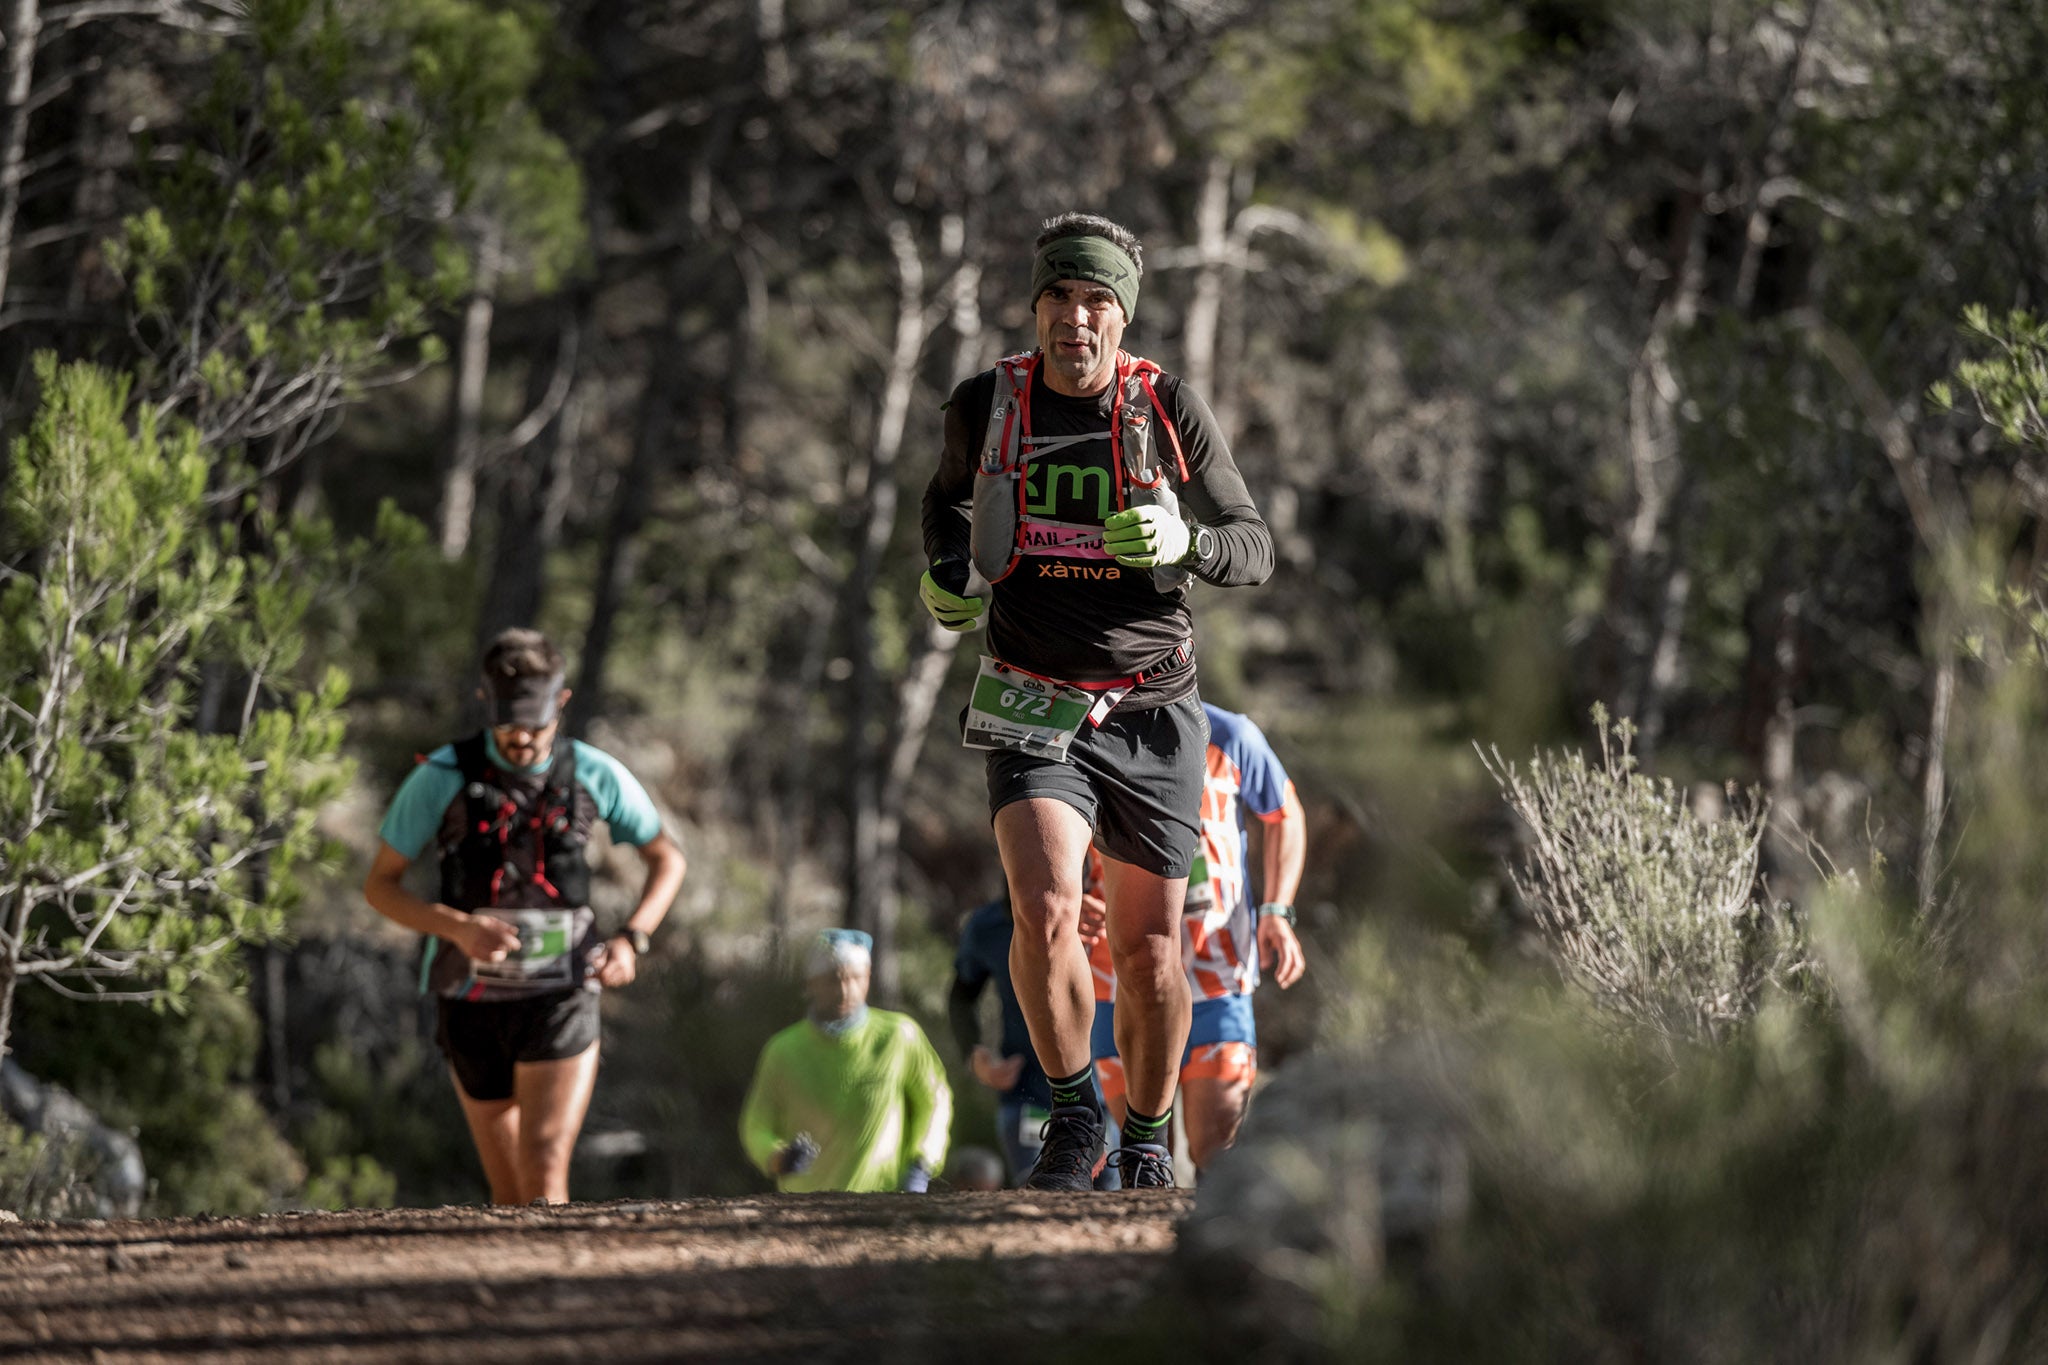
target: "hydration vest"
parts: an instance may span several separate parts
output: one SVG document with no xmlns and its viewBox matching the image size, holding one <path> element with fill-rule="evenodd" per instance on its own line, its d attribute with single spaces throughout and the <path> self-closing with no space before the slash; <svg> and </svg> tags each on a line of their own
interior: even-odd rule
<svg viewBox="0 0 2048 1365">
<path fill-rule="evenodd" d="M 1158 364 L 1118 351 L 1109 430 L 1072 436 L 1035 438 L 1030 431 L 1030 400 L 1033 378 L 1042 359 L 1041 351 L 1009 356 L 998 362 L 996 386 L 974 482 L 970 539 L 972 563 L 982 579 L 993 585 L 1009 575 L 1025 554 L 1050 544 L 1087 544 L 1091 529 L 1036 519 L 1026 509 L 1027 466 L 1034 458 L 1065 446 L 1105 438 L 1111 443 L 1117 509 L 1154 504 L 1178 514 L 1178 499 L 1168 480 L 1168 466 L 1153 462 L 1151 430 L 1155 416 L 1166 433 L 1181 483 L 1190 477 L 1177 434 L 1159 406 L 1152 380 L 1162 372 Z M 1179 590 L 1190 578 L 1188 569 L 1163 565 L 1151 571 L 1153 586 L 1163 594 Z M 1101 531 L 1093 528 L 1093 542 L 1099 546 Z"/>
<path fill-rule="evenodd" d="M 440 901 L 457 910 L 576 909 L 575 933 L 578 950 L 594 945 L 594 917 L 588 908 L 591 874 L 586 848 L 596 815 L 595 803 L 576 781 L 575 743 L 565 736 L 557 740 L 551 765 L 540 777 L 503 773 L 490 759 L 485 734 L 477 733 L 453 745 L 464 786 L 444 815 L 440 842 Z M 476 979 L 470 959 L 450 942 L 429 937 L 421 977 L 423 991 L 465 999 L 518 998 L 536 993 L 513 984 Z"/>
</svg>

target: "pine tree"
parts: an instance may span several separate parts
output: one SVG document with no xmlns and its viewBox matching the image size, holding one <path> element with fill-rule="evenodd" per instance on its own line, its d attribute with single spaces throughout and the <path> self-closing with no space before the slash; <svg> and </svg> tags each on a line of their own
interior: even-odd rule
<svg viewBox="0 0 2048 1365">
<path fill-rule="evenodd" d="M 258 526 L 259 554 L 243 549 L 244 530 L 208 508 L 209 462 L 190 426 L 130 411 L 128 382 L 91 365 L 37 362 L 40 407 L 29 429 L 12 444 L 0 548 L 0 800 L 0 1053 L 4 1053 L 17 983 L 35 977 L 65 994 L 175 1005 L 197 981 L 233 972 L 236 946 L 276 933 L 294 890 L 293 869 L 321 851 L 314 813 L 346 777 L 338 757 L 346 678 L 336 669 L 309 686 L 294 675 L 304 649 L 300 630 L 336 545 L 320 523 Z M 221 678 L 234 680 L 220 705 Z"/>
</svg>

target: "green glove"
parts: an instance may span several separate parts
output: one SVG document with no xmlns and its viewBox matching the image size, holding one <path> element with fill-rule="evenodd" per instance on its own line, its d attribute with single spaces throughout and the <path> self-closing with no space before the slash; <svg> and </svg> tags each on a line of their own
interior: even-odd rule
<svg viewBox="0 0 2048 1365">
<path fill-rule="evenodd" d="M 983 623 L 981 618 L 986 605 L 985 598 L 962 596 L 940 585 L 933 575 L 938 566 L 922 575 L 919 592 L 921 600 L 935 620 L 945 629 L 956 632 L 965 632 L 979 629 Z"/>
<path fill-rule="evenodd" d="M 1191 543 L 1191 530 L 1176 514 L 1154 504 L 1129 508 L 1111 515 L 1104 523 L 1104 548 L 1123 566 L 1145 569 L 1175 565 L 1187 556 Z"/>
</svg>

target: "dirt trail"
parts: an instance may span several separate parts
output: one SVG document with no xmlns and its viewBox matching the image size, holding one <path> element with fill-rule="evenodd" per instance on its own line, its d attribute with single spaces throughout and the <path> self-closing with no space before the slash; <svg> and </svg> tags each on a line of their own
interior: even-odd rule
<svg viewBox="0 0 2048 1365">
<path fill-rule="evenodd" d="M 0 1228 L 0 1355 L 57 1361 L 507 1361 L 733 1359 L 767 1361 L 972 1359 L 979 1365 L 1025 1356 L 1048 1309 L 1061 1304 L 1098 1322 L 1141 1297 L 1163 1269 L 1187 1195 L 1036 1196 L 1011 1193 L 914 1196 L 812 1196 L 510 1209 L 454 1208 L 99 1223 L 29 1224 Z"/>
</svg>

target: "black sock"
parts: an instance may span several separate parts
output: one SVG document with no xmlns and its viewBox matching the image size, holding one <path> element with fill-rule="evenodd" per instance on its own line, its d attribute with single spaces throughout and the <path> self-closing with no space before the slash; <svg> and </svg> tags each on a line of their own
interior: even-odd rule
<svg viewBox="0 0 2048 1365">
<path fill-rule="evenodd" d="M 1165 1145 L 1170 1126 L 1173 1110 L 1170 1104 L 1162 1115 L 1155 1117 L 1142 1114 L 1134 1109 L 1128 1111 L 1122 1130 L 1125 1144 L 1150 1144 Z"/>
<path fill-rule="evenodd" d="M 1103 1102 L 1096 1083 L 1093 1063 L 1068 1077 L 1047 1077 L 1054 1107 L 1059 1108 L 1082 1106 L 1090 1108 L 1099 1116 L 1104 1112 Z"/>
</svg>

